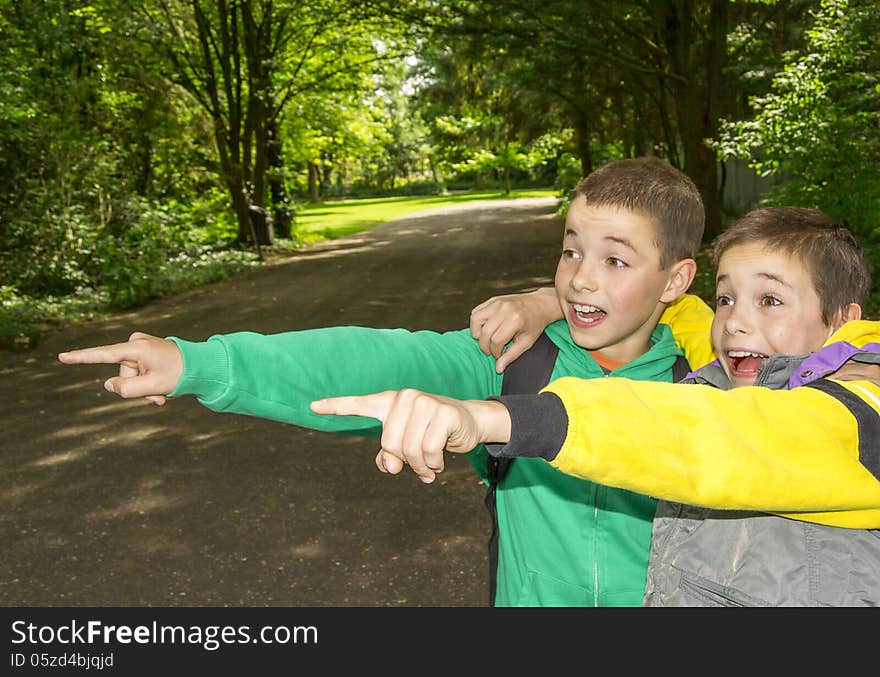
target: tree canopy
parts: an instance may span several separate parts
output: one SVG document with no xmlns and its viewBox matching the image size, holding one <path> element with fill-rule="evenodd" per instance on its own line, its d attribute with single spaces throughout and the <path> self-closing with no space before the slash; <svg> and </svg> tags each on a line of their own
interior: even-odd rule
<svg viewBox="0 0 880 677">
<path fill-rule="evenodd" d="M 725 167 L 742 162 L 772 180 L 772 189 L 752 202 L 817 206 L 848 222 L 877 259 L 880 133 L 880 84 L 878 80 L 880 8 L 870 0 L 543 0 L 216 0 L 140 0 L 126 4 L 101 0 L 2 0 L 0 15 L 0 343 L 12 309 L 86 298 L 124 308 L 166 291 L 172 279 L 209 280 L 257 263 L 261 252 L 250 208 L 264 208 L 272 217 L 277 238 L 296 246 L 297 205 L 340 197 L 526 185 L 555 186 L 564 196 L 579 178 L 611 158 L 658 154 L 693 177 L 707 207 L 707 241 L 737 215 L 724 212 Z"/>
</svg>

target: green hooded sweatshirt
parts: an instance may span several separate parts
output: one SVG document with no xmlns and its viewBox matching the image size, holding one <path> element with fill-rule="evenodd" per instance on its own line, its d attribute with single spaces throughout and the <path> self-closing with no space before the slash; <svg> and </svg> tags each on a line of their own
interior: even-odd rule
<svg viewBox="0 0 880 677">
<path fill-rule="evenodd" d="M 214 411 L 258 416 L 312 429 L 380 437 L 381 425 L 375 418 L 319 416 L 309 410 L 309 403 L 319 398 L 411 388 L 462 399 L 483 399 L 501 394 L 502 376 L 495 372 L 495 358 L 484 354 L 468 329 L 443 333 L 397 329 L 376 329 L 348 326 L 265 335 L 247 332 L 213 336 L 200 344 L 170 337 L 180 348 L 185 371 L 171 396 L 195 395 L 201 404 Z M 540 458 L 519 458 L 511 466 L 497 489 L 499 540 L 496 606 L 640 606 L 644 595 L 652 525 L 656 504 L 652 498 L 565 475 Z M 680 352 L 667 325 L 659 323 L 651 336 L 651 350 L 611 374 L 632 379 L 671 382 L 673 364 Z M 559 350 L 551 379 L 567 376 L 593 378 L 607 375 L 587 351 L 574 343 L 565 321 L 557 321 L 545 330 Z M 486 451 L 482 445 L 468 454 L 474 466 L 485 481 Z"/>
</svg>

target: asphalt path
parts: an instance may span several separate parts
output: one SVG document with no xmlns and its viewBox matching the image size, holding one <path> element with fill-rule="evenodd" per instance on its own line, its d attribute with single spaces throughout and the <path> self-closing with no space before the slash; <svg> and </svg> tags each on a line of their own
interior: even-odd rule
<svg viewBox="0 0 880 677">
<path fill-rule="evenodd" d="M 247 330 L 268 333 L 341 324 L 445 331 L 467 327 L 471 307 L 490 296 L 552 283 L 563 228 L 552 197 L 475 203 L 423 212 L 342 240 L 306 247 L 295 255 L 239 277 L 153 302 L 142 308 L 52 333 L 30 353 L 0 354 L 0 607 L 398 606 L 485 606 L 488 594 L 486 547 L 490 523 L 482 502 L 484 490 L 466 459 L 453 456 L 436 482 L 425 486 L 411 473 L 388 476 L 375 469 L 376 440 L 307 430 L 257 418 L 211 412 L 189 397 L 172 400 L 164 407 L 107 394 L 100 384 L 115 371 L 109 366 L 62 366 L 55 357 L 62 350 L 123 341 L 135 330 L 202 341 L 213 334 Z"/>
</svg>

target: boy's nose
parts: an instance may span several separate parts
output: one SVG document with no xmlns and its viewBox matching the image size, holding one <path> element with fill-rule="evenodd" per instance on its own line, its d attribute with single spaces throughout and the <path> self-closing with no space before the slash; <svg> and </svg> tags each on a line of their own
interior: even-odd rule
<svg viewBox="0 0 880 677">
<path fill-rule="evenodd" d="M 573 276 L 570 283 L 572 288 L 576 291 L 594 291 L 597 287 L 596 279 L 592 272 L 586 264 L 582 263 Z"/>
<path fill-rule="evenodd" d="M 724 330 L 728 335 L 745 334 L 749 333 L 750 322 L 747 313 L 735 305 L 730 310 L 724 322 Z"/>
</svg>

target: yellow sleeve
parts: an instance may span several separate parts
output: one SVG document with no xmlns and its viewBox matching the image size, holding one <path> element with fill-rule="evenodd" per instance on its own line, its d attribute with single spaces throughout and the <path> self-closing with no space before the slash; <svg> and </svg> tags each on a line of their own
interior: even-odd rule
<svg viewBox="0 0 880 677">
<path fill-rule="evenodd" d="M 669 325 L 673 333 L 677 346 L 683 350 L 689 363 L 694 370 L 707 364 L 715 359 L 715 354 L 711 344 L 710 333 L 711 324 L 714 314 L 711 308 L 698 296 L 690 294 L 684 294 L 673 302 L 669 304 L 660 318 L 659 322 Z"/>
<path fill-rule="evenodd" d="M 855 528 L 880 528 L 880 483 L 859 460 L 859 431 L 856 419 L 840 401 L 816 389 L 805 387 L 782 391 L 750 386 L 725 392 L 708 386 L 643 382 L 620 378 L 585 380 L 568 377 L 555 380 L 545 389 L 561 397 L 569 418 L 566 440 L 552 464 L 567 474 L 669 500 L 714 508 L 764 511 L 818 523 Z M 880 387 L 870 381 L 839 382 L 877 411 L 880 407 Z"/>
</svg>

